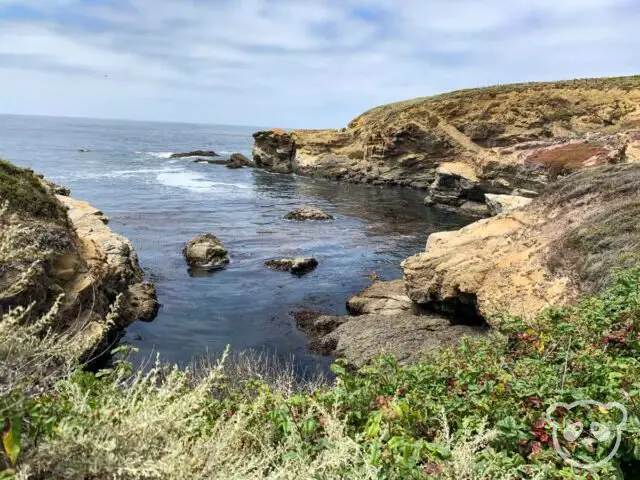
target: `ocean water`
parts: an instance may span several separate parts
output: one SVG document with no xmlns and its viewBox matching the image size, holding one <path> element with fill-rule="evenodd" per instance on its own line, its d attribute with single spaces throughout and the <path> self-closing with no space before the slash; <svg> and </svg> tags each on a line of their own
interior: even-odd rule
<svg viewBox="0 0 640 480">
<path fill-rule="evenodd" d="M 401 277 L 400 261 L 422 250 L 430 232 L 460 228 L 469 222 L 467 218 L 440 212 L 423 205 L 424 192 L 409 189 L 345 184 L 288 175 L 271 174 L 257 169 L 230 170 L 220 165 L 196 164 L 189 159 L 169 159 L 170 153 L 212 148 L 223 157 L 237 151 L 250 157 L 254 128 L 244 127 L 0 115 L 0 157 L 33 169 L 70 188 L 73 197 L 86 200 L 109 215 L 111 229 L 128 237 L 134 243 L 147 279 L 155 283 L 162 307 L 153 323 L 136 323 L 129 328 L 121 340 L 138 348 L 137 362 L 159 353 L 164 360 L 184 364 L 201 355 L 217 355 L 229 344 L 234 350 L 255 349 L 289 357 L 294 354 L 302 368 L 326 367 L 331 359 L 308 353 L 306 336 L 297 330 L 290 312 L 307 309 L 344 315 L 346 299 L 370 284 L 367 275 L 375 271 L 385 280 Z M 180 250 L 194 236 L 207 231 L 219 236 L 230 251 L 231 265 L 209 276 L 190 276 Z M 263 264 L 268 258 L 312 255 L 320 262 L 317 270 L 303 277 L 267 270 Z M 301 204 L 318 206 L 336 217 L 335 222 L 305 223 L 288 222 L 281 217 Z"/>
</svg>

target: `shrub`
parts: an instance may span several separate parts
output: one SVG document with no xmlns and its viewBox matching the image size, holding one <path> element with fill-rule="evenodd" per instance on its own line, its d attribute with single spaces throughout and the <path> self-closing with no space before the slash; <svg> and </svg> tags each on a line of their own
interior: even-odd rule
<svg viewBox="0 0 640 480">
<path fill-rule="evenodd" d="M 8 200 L 10 211 L 24 213 L 33 217 L 58 223 L 64 223 L 66 216 L 61 206 L 42 184 L 39 178 L 30 170 L 14 166 L 4 160 L 0 160 L 0 198 Z"/>
</svg>

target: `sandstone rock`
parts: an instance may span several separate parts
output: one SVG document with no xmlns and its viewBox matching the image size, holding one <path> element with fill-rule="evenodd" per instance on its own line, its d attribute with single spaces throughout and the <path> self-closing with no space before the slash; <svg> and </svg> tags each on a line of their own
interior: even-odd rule
<svg viewBox="0 0 640 480">
<path fill-rule="evenodd" d="M 484 202 L 484 193 L 511 195 L 535 196 L 559 175 L 565 175 L 579 169 L 640 159 L 640 134 L 634 139 L 640 128 L 636 112 L 640 107 L 640 82 L 636 77 L 548 83 L 511 85 L 464 91 L 392 104 L 372 109 L 352 121 L 345 130 L 272 130 L 255 133 L 254 156 L 257 167 L 274 171 L 380 185 L 398 185 L 429 189 L 427 203 L 446 204 L 458 210 L 466 202 Z"/>
<path fill-rule="evenodd" d="M 50 325 L 56 332 L 73 331 L 73 357 L 82 360 L 93 360 L 103 354 L 109 352 L 120 331 L 134 321 L 140 319 L 151 320 L 158 308 L 155 291 L 151 285 L 143 283 L 143 273 L 139 266 L 135 250 L 127 239 L 114 233 L 105 225 L 103 213 L 87 204 L 62 195 L 55 196 L 51 185 L 44 182 L 38 185 L 37 177 L 25 169 L 19 169 L 3 162 L 0 167 L 5 175 L 0 185 L 0 198 L 5 198 L 8 192 L 6 188 L 13 182 L 11 213 L 0 217 L 0 238 L 3 248 L 3 257 L 0 267 L 0 311 L 19 306 L 33 305 L 24 321 L 34 322 L 51 309 L 53 303 L 60 295 L 64 295 L 58 314 L 50 319 Z M 30 200 L 29 204 L 21 202 L 21 196 Z M 107 323 L 106 318 L 111 313 L 111 322 Z"/>
<path fill-rule="evenodd" d="M 313 258 L 285 258 L 281 259 L 276 259 L 265 262 L 266 267 L 273 270 L 286 271 L 296 274 L 303 274 L 311 272 L 318 266 L 318 262 Z"/>
<path fill-rule="evenodd" d="M 487 207 L 491 216 L 495 216 L 503 213 L 512 211 L 526 206 L 533 201 L 531 198 L 509 195 L 504 195 L 486 194 L 485 197 Z"/>
<path fill-rule="evenodd" d="M 216 152 L 212 151 L 196 150 L 195 151 L 180 153 L 174 153 L 169 157 L 175 159 L 191 157 L 215 157 L 220 156 Z"/>
<path fill-rule="evenodd" d="M 203 270 L 213 270 L 222 268 L 229 263 L 228 251 L 224 247 L 221 241 L 215 236 L 211 234 L 201 234 L 190 240 L 183 250 L 183 254 L 189 266 L 194 269 Z"/>
<path fill-rule="evenodd" d="M 330 215 L 315 207 L 304 206 L 288 213 L 284 218 L 288 220 L 301 221 L 325 221 L 332 220 L 335 218 Z"/>
<path fill-rule="evenodd" d="M 481 317 L 492 323 L 499 322 L 501 312 L 528 318 L 550 305 L 561 306 L 571 302 L 583 292 L 596 290 L 606 283 L 613 269 L 620 266 L 634 266 L 640 264 L 640 252 L 630 245 L 640 244 L 640 231 L 637 227 L 636 212 L 640 211 L 640 164 L 633 163 L 586 169 L 558 181 L 525 209 L 514 210 L 489 219 L 481 220 L 455 232 L 436 233 L 430 236 L 424 253 L 409 258 L 402 263 L 407 294 L 416 303 L 456 316 Z"/>
<path fill-rule="evenodd" d="M 410 298 L 406 294 L 403 280 L 394 280 L 396 281 L 384 282 L 378 281 L 366 289 L 349 299 L 347 303 L 347 308 L 352 315 L 374 314 L 389 315 L 394 315 L 406 312 L 412 312 L 414 305 Z"/>
</svg>

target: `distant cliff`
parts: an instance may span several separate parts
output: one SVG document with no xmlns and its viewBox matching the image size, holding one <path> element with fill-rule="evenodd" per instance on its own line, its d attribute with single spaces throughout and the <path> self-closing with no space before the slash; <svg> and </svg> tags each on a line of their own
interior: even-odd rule
<svg viewBox="0 0 640 480">
<path fill-rule="evenodd" d="M 483 203 L 485 193 L 535 196 L 555 177 L 590 166 L 631 161 L 640 159 L 640 76 L 511 85 L 461 91 L 396 103 L 375 108 L 354 119 L 347 128 L 339 130 L 269 130 L 255 133 L 254 160 L 258 166 L 272 171 L 322 177 L 362 183 L 403 185 L 427 190 L 426 202 L 461 208 L 468 204 Z"/>
</svg>

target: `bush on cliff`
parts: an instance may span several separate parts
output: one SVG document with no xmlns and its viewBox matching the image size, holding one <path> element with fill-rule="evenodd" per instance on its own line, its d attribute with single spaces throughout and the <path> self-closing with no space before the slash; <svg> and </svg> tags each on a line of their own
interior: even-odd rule
<svg viewBox="0 0 640 480">
<path fill-rule="evenodd" d="M 499 331 L 487 338 L 465 340 L 459 347 L 441 351 L 417 365 L 402 367 L 389 357 L 355 373 L 338 363 L 333 367 L 337 377 L 335 385 L 297 391 L 279 388 L 254 375 L 231 379 L 223 361 L 202 374 L 158 364 L 147 372 L 135 371 L 127 362 L 116 362 L 114 368 L 96 373 L 62 368 L 59 381 L 32 388 L 33 380 L 43 373 L 35 368 L 31 377 L 26 370 L 1 392 L 0 417 L 5 421 L 2 464 L 9 479 L 14 473 L 37 478 L 404 478 L 484 479 L 521 478 L 620 478 L 640 460 L 640 269 L 616 273 L 614 283 L 604 292 L 568 309 L 546 311 L 533 324 L 505 317 Z M 587 471 L 567 465 L 553 449 L 553 428 L 545 419 L 546 409 L 552 404 L 586 399 L 622 403 L 629 412 L 618 453 L 600 469 Z M 579 462 L 603 461 L 616 443 L 615 427 L 612 436 L 600 443 L 587 436 L 579 443 L 569 443 L 560 433 L 559 444 Z M 586 431 L 597 422 L 614 426 L 621 420 L 616 409 L 584 408 L 569 412 L 560 408 L 554 412 L 557 423 L 582 420 Z M 12 335 L 0 334 L 2 362 L 38 349 L 31 343 L 23 350 L 18 329 Z M 16 316 L 11 312 L 0 320 L 2 326 Z M 23 367 L 39 363 L 27 360 Z"/>
</svg>

